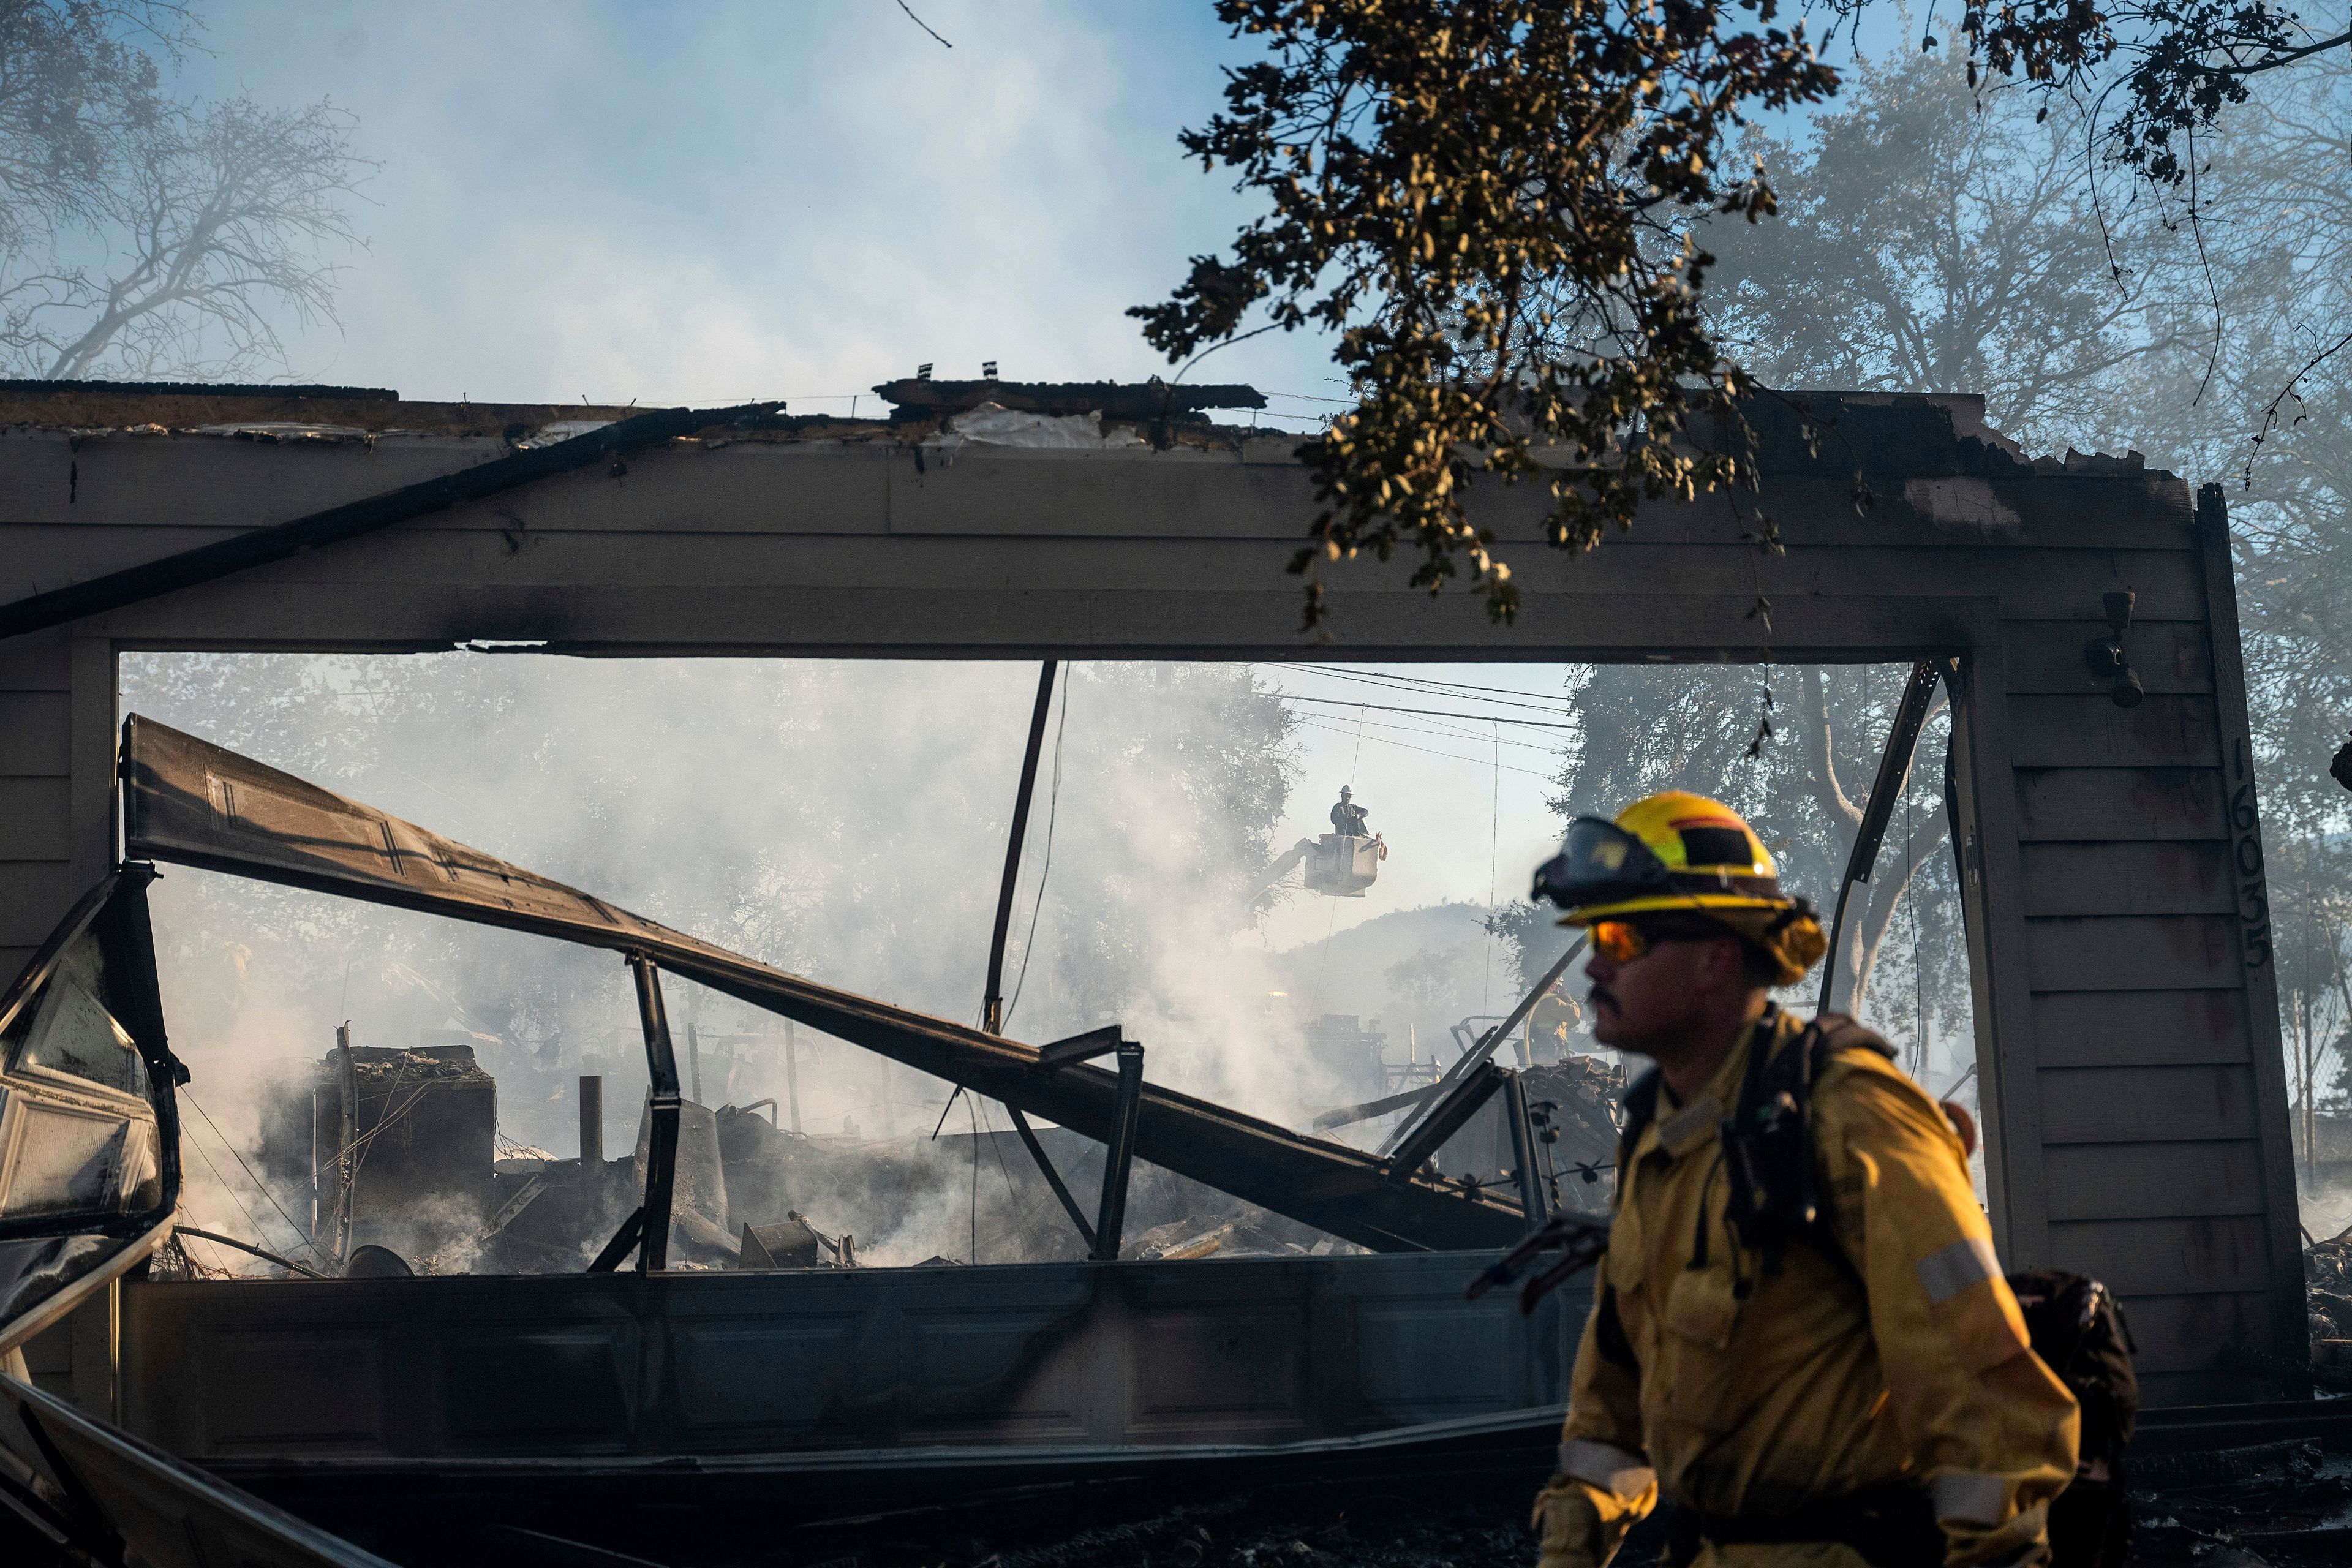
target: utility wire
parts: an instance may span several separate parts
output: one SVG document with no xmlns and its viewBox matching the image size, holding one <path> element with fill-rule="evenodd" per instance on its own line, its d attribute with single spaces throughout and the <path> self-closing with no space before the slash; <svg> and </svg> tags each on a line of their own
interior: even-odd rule
<svg viewBox="0 0 2352 1568">
<path fill-rule="evenodd" d="M 987 1134 L 990 1146 L 995 1154 L 1008 1195 L 1008 1203 L 1018 1210 L 1022 1218 L 1025 1220 L 1029 1215 L 1028 1205 L 1022 1204 L 1009 1174 L 999 1139 L 992 1125 L 992 1121 L 984 1105 L 981 1106 L 981 1125 Z"/>
<path fill-rule="evenodd" d="M 1480 735 L 1473 730 L 1444 725 L 1407 722 L 1390 719 L 1370 722 L 1370 728 L 1433 738 L 1458 739 L 1492 745 L 1493 734 Z M 1514 749 L 1534 752 L 1547 758 L 1558 756 L 1558 745 L 1512 737 L 1503 739 L 1501 743 Z"/>
<path fill-rule="evenodd" d="M 1412 729 L 1424 733 L 1475 740 L 1483 743 L 1491 742 L 1492 730 L 1481 734 L 1474 726 L 1496 717 L 1488 714 L 1454 715 L 1440 710 L 1411 710 L 1390 707 L 1383 710 L 1423 719 L 1446 720 L 1458 717 L 1464 721 L 1462 725 L 1445 722 L 1401 725 L 1389 721 L 1393 727 Z M 1270 693 L 1278 700 L 1311 701 L 1323 705 L 1371 706 L 1360 698 L 1341 699 L 1311 697 L 1276 689 Z M 1559 742 L 1513 737 L 1504 742 L 1517 748 L 1554 754 Z M 1377 689 L 1392 691 L 1399 689 L 1381 687 Z M 1506 717 L 1503 722 L 1518 722 Z M 1406 694 L 1415 694 L 1406 688 Z"/>
<path fill-rule="evenodd" d="M 1388 745 L 1443 759 L 1484 766 L 1486 760 L 1416 745 L 1378 735 L 1364 737 L 1373 743 Z M 1303 726 L 1319 732 L 1345 736 L 1350 733 L 1347 729 L 1311 719 L 1302 720 Z M 1511 764 L 1503 764 L 1504 769 L 1548 783 L 1556 783 L 1552 775 Z"/>
<path fill-rule="evenodd" d="M 1498 689 L 1399 675 L 1377 669 L 1345 669 L 1328 666 L 1302 664 L 1284 665 L 1268 663 L 1260 667 L 1272 670 L 1312 674 L 1334 679 L 1380 685 L 1392 689 L 1449 697 L 1467 697 L 1496 705 L 1552 713 L 1560 712 L 1566 705 L 1562 700 L 1510 689 Z"/>
<path fill-rule="evenodd" d="M 237 1207 L 256 1235 L 266 1237 L 266 1231 L 235 1189 L 227 1183 L 217 1166 L 201 1144 L 191 1140 L 190 1143 L 195 1150 L 222 1189 Z M 233 1269 L 225 1265 L 218 1265 L 225 1273 L 234 1273 Z"/>
<path fill-rule="evenodd" d="M 1489 715 L 1391 706 L 1344 699 L 1319 698 L 1285 693 L 1279 700 L 1315 703 L 1431 717 L 1456 719 L 1580 733 L 1582 726 L 1574 723 L 1529 720 Z"/>
<path fill-rule="evenodd" d="M 180 1091 L 197 1110 L 199 1114 L 263 1195 L 314 1255 L 323 1260 L 324 1256 L 302 1226 L 293 1220 L 233 1144 L 220 1131 L 216 1125 L 184 1084 Z M 262 1228 L 256 1225 L 257 1234 Z"/>
<path fill-rule="evenodd" d="M 1261 667 L 1270 670 L 1316 674 L 1332 679 L 1374 682 L 1440 695 L 1469 697 L 1506 706 L 1529 707 L 1543 711 L 1559 711 L 1569 705 L 1561 694 L 1482 683 L 1451 681 L 1370 665 L 1342 665 L 1306 662 L 1287 663 L 1265 662 Z"/>
<path fill-rule="evenodd" d="M 378 1122 L 364 1132 L 355 1135 L 352 1142 L 314 1168 L 310 1177 L 314 1184 L 327 1168 L 356 1151 L 358 1157 L 353 1166 L 354 1177 L 376 1138 L 410 1114 L 431 1087 L 431 1080 L 425 1080 L 397 1109 L 380 1118 Z M 388 1106 L 400 1083 L 397 1069 L 383 1098 Z M 354 1108 L 354 1125 L 357 1121 L 357 1104 Z"/>
<path fill-rule="evenodd" d="M 1406 687 L 1373 679 L 1354 679 L 1350 677 L 1335 677 L 1349 687 L 1370 687 L 1380 693 L 1443 703 L 1490 703 L 1496 708 L 1512 708 L 1559 717 L 1565 707 L 1559 703 L 1515 703 L 1500 699 L 1484 699 L 1467 691 L 1438 691 L 1429 687 Z M 1452 712 L 1435 708 L 1416 708 L 1412 712 L 1481 724 L 1494 715 L 1489 712 Z M 1277 696 L 1312 696 L 1312 693 L 1297 693 L 1286 687 L 1274 687 Z M 1361 693 L 1344 700 L 1365 700 Z M 1507 715 L 1506 725 L 1514 720 L 1516 715 Z M 1324 704 L 1335 700 L 1322 695 Z"/>
</svg>

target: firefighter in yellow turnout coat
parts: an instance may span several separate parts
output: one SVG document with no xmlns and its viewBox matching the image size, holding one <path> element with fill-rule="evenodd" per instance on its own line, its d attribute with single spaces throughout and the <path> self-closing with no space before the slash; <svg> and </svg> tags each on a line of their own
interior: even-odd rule
<svg viewBox="0 0 2352 1568">
<path fill-rule="evenodd" d="M 1972 1192 L 1962 1146 L 1938 1106 L 1881 1055 L 1881 1041 L 1842 1019 L 1814 1032 L 1767 1003 L 1768 986 L 1799 981 L 1826 945 L 1808 906 L 1781 893 L 1769 855 L 1737 815 L 1705 797 L 1673 793 L 1640 801 L 1612 823 L 1581 818 L 1537 885 L 1590 931 L 1597 1037 L 1654 1059 L 1659 1070 L 1631 1093 L 1612 1231 L 1577 1360 L 1556 1477 L 1536 1500 L 1543 1568 L 1598 1568 L 1661 1499 L 1671 1505 L 1671 1560 L 1709 1568 L 2042 1563 L 2047 1505 L 2074 1475 L 2078 1413 L 2065 1387 L 2034 1357 Z M 1812 1073 L 1799 1134 L 1809 1146 L 1808 1206 L 1775 1241 L 1735 1173 L 1765 1168 L 1725 1131 L 1802 1060 Z"/>
</svg>

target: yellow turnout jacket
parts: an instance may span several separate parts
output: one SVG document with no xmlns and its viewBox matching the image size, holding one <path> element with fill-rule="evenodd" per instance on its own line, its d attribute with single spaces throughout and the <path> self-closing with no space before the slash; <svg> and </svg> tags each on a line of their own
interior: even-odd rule
<svg viewBox="0 0 2352 1568">
<path fill-rule="evenodd" d="M 1952 1565 L 2042 1562 L 2047 1504 L 2074 1475 L 2078 1415 L 2071 1394 L 2034 1355 L 1973 1194 L 1961 1145 L 1935 1101 L 1866 1045 L 1834 1051 L 1813 1083 L 1811 1135 L 1820 1185 L 1843 1265 L 1810 1239 L 1790 1242 L 1776 1275 L 1727 1228 L 1719 1121 L 1738 1100 L 1751 1043 L 1765 1032 L 1752 1028 L 1695 1102 L 1678 1106 L 1665 1094 L 1620 1170 L 1613 1230 L 1575 1367 L 1557 1476 L 1537 1500 L 1544 1568 L 1597 1568 L 1660 1499 L 1717 1516 L 1775 1516 L 1893 1481 L 1927 1488 Z M 1707 1546 L 1701 1564 L 1860 1564 L 1851 1547 L 1810 1544 Z M 1789 1048 L 1803 1033 L 1801 1020 L 1776 1014 L 1770 1048 Z"/>
</svg>

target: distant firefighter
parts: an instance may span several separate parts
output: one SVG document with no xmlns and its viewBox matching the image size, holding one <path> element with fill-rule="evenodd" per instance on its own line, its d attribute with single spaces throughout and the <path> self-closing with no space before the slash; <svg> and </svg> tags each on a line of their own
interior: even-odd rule
<svg viewBox="0 0 2352 1568">
<path fill-rule="evenodd" d="M 1528 1019 L 1528 1038 L 1538 1060 L 1551 1061 L 1569 1051 L 1570 1039 L 1582 1019 L 1582 1009 L 1579 1003 L 1563 990 L 1561 983 L 1557 983 L 1535 1003 Z"/>
<path fill-rule="evenodd" d="M 1367 809 L 1359 805 L 1351 804 L 1351 788 L 1344 784 L 1340 790 L 1338 803 L 1331 808 L 1329 817 L 1336 834 L 1345 837 L 1363 837 L 1370 836 Z"/>
</svg>

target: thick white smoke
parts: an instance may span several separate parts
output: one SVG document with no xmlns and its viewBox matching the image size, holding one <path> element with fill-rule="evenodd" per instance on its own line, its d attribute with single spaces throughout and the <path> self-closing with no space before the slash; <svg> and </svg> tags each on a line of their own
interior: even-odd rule
<svg viewBox="0 0 2352 1568">
<path fill-rule="evenodd" d="M 125 660 L 124 705 L 797 973 L 949 1017 L 976 1021 L 1010 816 L 1037 673 L 1034 664 L 579 660 L 447 654 L 413 657 L 137 656 Z M 1262 947 L 1236 944 L 1296 769 L 1284 710 L 1239 667 L 1071 666 L 1057 689 L 1013 916 L 1005 979 L 1014 1037 L 1044 1041 L 1116 1018 L 1147 1044 L 1150 1079 L 1287 1121 L 1337 1096 L 1279 998 L 1285 982 Z M 253 1149 L 265 1085 L 318 1060 L 345 1019 L 362 1046 L 467 1041 L 499 1081 L 501 1137 L 566 1157 L 578 1150 L 578 1076 L 604 1074 L 606 1152 L 630 1146 L 646 1069 L 625 974 L 610 954 L 215 875 L 168 868 L 153 899 L 173 1037 L 222 1134 L 194 1130 L 225 1173 L 198 1172 L 209 1211 L 235 1218 L 234 1188 L 274 1244 L 289 1235 L 220 1144 Z M 801 1122 L 810 1133 L 870 1138 L 929 1132 L 947 1086 L 804 1029 L 792 1032 Z M 782 1025 L 739 1004 L 671 979 L 668 1000 L 686 1073 L 699 1068 L 706 1102 L 792 1101 Z"/>
</svg>

